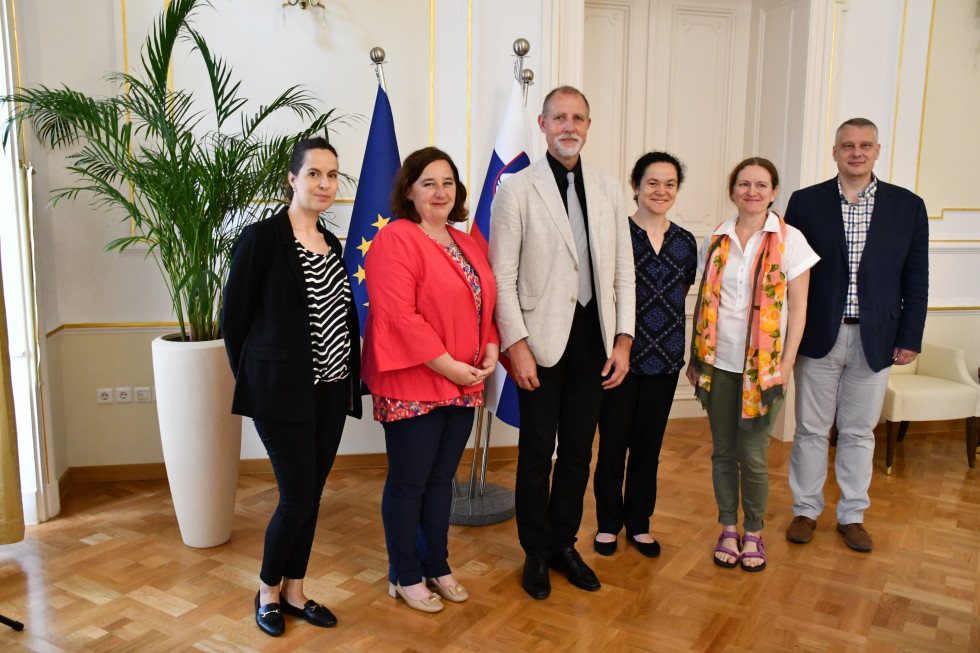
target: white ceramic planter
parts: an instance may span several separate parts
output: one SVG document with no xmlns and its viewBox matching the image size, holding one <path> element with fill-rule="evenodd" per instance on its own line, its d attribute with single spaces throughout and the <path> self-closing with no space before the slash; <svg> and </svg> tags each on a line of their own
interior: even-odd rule
<svg viewBox="0 0 980 653">
<path fill-rule="evenodd" d="M 240 417 L 231 413 L 234 380 L 222 340 L 199 342 L 170 341 L 164 336 L 153 340 L 152 353 L 159 424 L 167 473 L 180 533 L 185 544 L 197 548 L 216 546 L 230 540 L 239 466 L 242 422 Z"/>
</svg>

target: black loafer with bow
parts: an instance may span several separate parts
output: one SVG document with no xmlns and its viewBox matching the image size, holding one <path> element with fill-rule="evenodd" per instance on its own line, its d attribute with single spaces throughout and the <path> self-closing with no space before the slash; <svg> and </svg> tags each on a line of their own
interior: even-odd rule
<svg viewBox="0 0 980 653">
<path fill-rule="evenodd" d="M 302 609 L 293 606 L 283 599 L 281 599 L 281 609 L 284 614 L 298 617 L 316 626 L 327 628 L 337 625 L 337 618 L 329 609 L 313 600 L 307 600 Z"/>
</svg>

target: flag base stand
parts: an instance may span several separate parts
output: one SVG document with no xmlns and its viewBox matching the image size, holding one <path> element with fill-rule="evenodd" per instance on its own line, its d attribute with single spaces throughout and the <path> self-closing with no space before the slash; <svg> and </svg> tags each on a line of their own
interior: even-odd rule
<svg viewBox="0 0 980 653">
<path fill-rule="evenodd" d="M 481 456 L 481 440 L 485 410 L 482 406 L 478 415 L 469 482 L 459 483 L 453 478 L 453 499 L 449 522 L 456 525 L 473 526 L 483 526 L 503 522 L 515 515 L 515 496 L 512 490 L 496 485 L 486 483 L 489 443 L 492 421 L 492 414 L 487 415 L 487 428 L 486 438 L 483 443 Z M 480 480 L 476 476 L 476 462 L 478 457 L 482 458 Z"/>
<path fill-rule="evenodd" d="M 469 498 L 470 483 L 465 482 L 456 485 L 459 496 L 454 496 L 449 522 L 454 525 L 471 526 L 483 526 L 499 523 L 507 520 L 515 515 L 515 500 L 513 491 L 497 485 L 491 484 L 483 485 L 484 494 Z"/>
</svg>

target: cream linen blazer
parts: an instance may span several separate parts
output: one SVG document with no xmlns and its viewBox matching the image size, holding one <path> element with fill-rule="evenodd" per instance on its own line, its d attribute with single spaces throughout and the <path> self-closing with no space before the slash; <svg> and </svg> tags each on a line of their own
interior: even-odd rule
<svg viewBox="0 0 980 653">
<path fill-rule="evenodd" d="M 503 350 L 525 337 L 538 364 L 547 367 L 555 365 L 564 353 L 573 320 L 578 292 L 578 257 L 564 203 L 547 160 L 544 156 L 532 165 L 502 182 L 492 203 L 490 225 L 489 260 L 497 281 L 498 298 L 494 314 Z M 595 168 L 582 164 L 594 284 L 605 350 L 609 357 L 617 333 L 633 335 L 635 318 L 635 274 L 631 239 L 620 185 L 610 176 Z"/>
</svg>

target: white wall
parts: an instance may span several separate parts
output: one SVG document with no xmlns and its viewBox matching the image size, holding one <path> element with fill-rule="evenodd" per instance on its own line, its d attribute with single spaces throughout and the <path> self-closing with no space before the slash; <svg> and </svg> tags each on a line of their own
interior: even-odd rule
<svg viewBox="0 0 980 653">
<path fill-rule="evenodd" d="M 542 95 L 559 81 L 581 83 L 581 29 L 567 23 L 584 20 L 583 0 L 434 1 L 434 16 L 426 0 L 334 0 L 328 4 L 327 25 L 296 8 L 287 10 L 287 27 L 282 28 L 279 3 L 257 0 L 215 0 L 215 11 L 203 10 L 198 24 L 215 50 L 225 55 L 242 78 L 244 94 L 261 102 L 291 83 L 306 83 L 327 106 L 370 117 L 376 87 L 367 52 L 377 44 L 389 53 L 386 74 L 402 156 L 432 141 L 452 153 L 472 192 L 480 189 L 511 80 L 513 40 L 521 36 L 532 42 L 528 65 L 537 76 L 528 101 L 530 117 L 537 113 Z M 50 154 L 30 143 L 27 154 L 37 168 L 35 197 L 39 282 L 46 333 L 69 324 L 49 338 L 47 402 L 52 406 L 50 464 L 57 475 L 73 465 L 128 464 L 161 461 L 155 419 L 145 407 L 94 405 L 95 387 L 137 384 L 150 377 L 148 333 L 126 325 L 174 321 L 155 265 L 139 256 L 103 252 L 105 243 L 128 230 L 128 225 L 91 209 L 82 201 L 44 208 L 51 189 L 68 183 L 62 153 Z M 850 115 L 866 114 L 882 126 L 883 155 L 877 170 L 882 177 L 911 187 L 915 182 L 931 9 L 929 0 L 849 0 L 843 3 L 811 2 L 807 103 L 803 131 L 801 184 L 812 183 L 832 175 L 827 128 Z M 121 0 L 19 0 L 17 10 L 22 84 L 65 84 L 100 96 L 113 91 L 100 77 L 123 66 Z M 934 285 L 933 306 L 959 308 L 980 306 L 976 289 L 953 283 L 965 263 L 977 269 L 977 252 L 960 242 L 959 263 L 947 266 L 934 243 L 934 273 L 945 282 Z M 930 328 L 968 349 L 976 366 L 976 311 L 930 311 Z M 133 68 L 147 25 L 164 0 L 129 1 L 125 3 L 129 66 Z M 368 127 L 366 120 L 341 131 L 335 138 L 343 170 L 358 175 Z M 341 453 L 382 452 L 381 432 L 369 415 L 348 428 Z M 932 224 L 934 233 L 955 233 L 958 240 L 978 239 L 976 216 L 959 216 L 959 220 Z M 201 71 L 182 56 L 174 69 L 174 85 L 201 85 Z M 265 456 L 256 438 L 248 433 L 243 445 L 244 458 Z M 496 423 L 494 444 L 516 443 L 515 432 Z M 972 147 L 951 153 L 950 165 L 971 165 Z M 339 202 L 335 210 L 342 233 L 350 206 Z M 95 325 L 95 333 L 70 325 Z M 430 22 L 436 26 L 430 51 Z"/>
<path fill-rule="evenodd" d="M 367 52 L 376 45 L 387 50 L 386 78 L 401 156 L 433 142 L 453 155 L 470 190 L 481 189 L 499 119 L 512 79 L 512 41 L 520 36 L 529 39 L 532 49 L 527 65 L 540 74 L 542 3 L 436 0 L 433 12 L 427 0 L 348 1 L 327 3 L 326 24 L 321 23 L 318 12 L 287 8 L 284 27 L 280 4 L 257 0 L 216 0 L 214 11 L 202 9 L 196 24 L 213 50 L 226 57 L 242 80 L 242 95 L 255 99 L 246 109 L 252 111 L 292 84 L 304 84 L 328 107 L 363 117 L 334 135 L 343 171 L 359 175 L 377 85 Z M 69 184 L 63 152 L 49 153 L 31 140 L 26 153 L 38 168 L 35 193 L 40 293 L 51 350 L 47 359 L 52 378 L 46 392 L 55 413 L 48 428 L 53 442 L 52 471 L 57 477 L 70 466 L 144 463 L 162 460 L 152 405 L 95 405 L 95 388 L 152 383 L 148 343 L 152 336 L 171 330 L 150 325 L 174 321 L 157 266 L 140 251 L 124 254 L 104 252 L 105 243 L 130 231 L 129 223 L 88 207 L 85 200 L 46 207 L 52 189 Z M 140 45 L 164 1 L 87 0 L 69 3 L 39 0 L 17 3 L 21 85 L 66 85 L 93 95 L 106 95 L 115 91 L 102 77 L 109 71 L 138 68 Z M 381 430 L 368 414 L 364 420 L 351 423 L 340 453 L 383 452 Z M 174 87 L 201 89 L 206 83 L 204 70 L 184 45 L 172 71 Z M 348 189 L 334 208 L 334 222 L 341 237 L 346 231 L 354 189 Z M 241 453 L 246 458 L 265 457 L 265 452 L 248 423 Z M 530 104 L 539 105 L 541 84 L 529 92 Z M 285 118 L 275 126 L 290 130 L 300 124 Z"/>
</svg>

